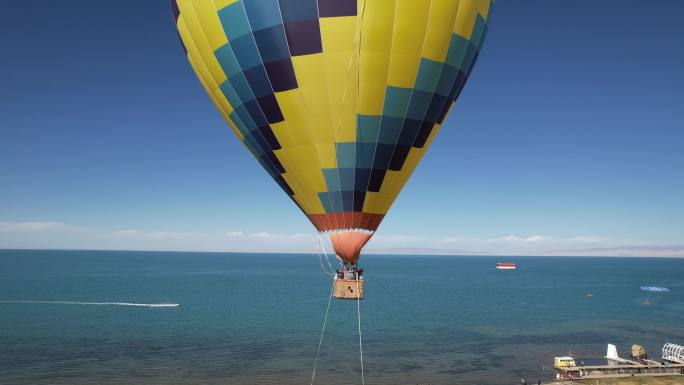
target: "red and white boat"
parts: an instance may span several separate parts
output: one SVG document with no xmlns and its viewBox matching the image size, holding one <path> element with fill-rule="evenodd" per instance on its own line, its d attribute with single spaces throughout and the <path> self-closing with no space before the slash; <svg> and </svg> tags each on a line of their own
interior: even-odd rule
<svg viewBox="0 0 684 385">
<path fill-rule="evenodd" d="M 513 262 L 498 262 L 496 266 L 497 269 L 504 270 L 513 270 L 517 268 L 516 264 Z"/>
</svg>

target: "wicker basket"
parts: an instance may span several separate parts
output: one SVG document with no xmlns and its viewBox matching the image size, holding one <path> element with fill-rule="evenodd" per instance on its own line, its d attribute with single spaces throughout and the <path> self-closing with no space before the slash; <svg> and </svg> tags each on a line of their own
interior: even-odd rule
<svg viewBox="0 0 684 385">
<path fill-rule="evenodd" d="M 333 297 L 340 299 L 364 299 L 364 290 L 365 280 L 360 280 L 334 279 L 334 286 Z"/>
</svg>

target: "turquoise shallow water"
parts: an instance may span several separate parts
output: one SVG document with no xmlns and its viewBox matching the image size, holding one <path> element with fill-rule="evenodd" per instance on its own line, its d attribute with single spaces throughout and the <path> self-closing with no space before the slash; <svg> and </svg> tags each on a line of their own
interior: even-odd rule
<svg viewBox="0 0 684 385">
<path fill-rule="evenodd" d="M 314 255 L 288 255 L 203 253 L 71 251 L 24 251 L 0 250 L 0 384 L 308 384 L 330 285 Z M 604 355 L 606 343 L 615 343 L 625 356 L 632 343 L 642 344 L 655 356 L 665 341 L 684 343 L 684 259 L 527 257 L 504 259 L 518 262 L 517 271 L 499 271 L 493 268 L 499 257 L 401 257 L 367 255 L 363 259 L 367 283 L 367 298 L 361 304 L 366 384 L 515 384 L 523 377 L 532 381 L 550 379 L 553 356 L 570 352 L 581 357 Z M 360 383 L 355 302 L 334 301 L 320 358 L 317 383 L 330 385 Z M 83 305 L 1 302 L 15 300 L 150 303 L 180 303 L 180 308 L 152 308 L 110 305 Z M 670 287 L 670 293 L 649 293 L 640 291 L 642 284 Z M 641 305 L 648 298 L 653 305 Z"/>
</svg>

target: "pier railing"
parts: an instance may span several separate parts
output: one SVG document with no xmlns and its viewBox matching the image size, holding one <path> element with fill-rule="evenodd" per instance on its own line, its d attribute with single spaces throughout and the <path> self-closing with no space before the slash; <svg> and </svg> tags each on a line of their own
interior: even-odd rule
<svg viewBox="0 0 684 385">
<path fill-rule="evenodd" d="M 679 375 L 684 376 L 684 364 L 669 364 L 665 365 L 659 364 L 655 365 L 643 364 L 629 364 L 627 365 L 612 365 L 590 366 L 560 367 L 555 367 L 557 374 L 557 379 L 561 380 L 576 379 L 589 379 L 615 377 L 648 376 L 668 376 Z"/>
</svg>

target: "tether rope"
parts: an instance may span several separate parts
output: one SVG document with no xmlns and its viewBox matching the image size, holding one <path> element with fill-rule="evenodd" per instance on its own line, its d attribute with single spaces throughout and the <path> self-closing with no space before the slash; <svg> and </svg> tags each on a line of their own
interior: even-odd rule
<svg viewBox="0 0 684 385">
<path fill-rule="evenodd" d="M 394 301 L 407 314 L 411 314 L 417 320 L 424 320 L 427 318 L 427 314 L 409 302 L 406 302 L 402 300 L 389 289 L 378 279 L 377 275 L 373 274 L 372 277 L 372 283 L 376 284 L 382 288 Z M 368 275 L 365 272 L 364 275 Z"/>
<path fill-rule="evenodd" d="M 359 277 L 358 274 L 356 279 L 357 283 L 357 304 L 358 326 L 359 345 L 360 355 L 360 359 L 361 373 L 362 385 L 365 385 L 364 369 L 363 360 L 362 336 L 361 327 L 360 296 L 361 298 L 359 287 Z"/>
<path fill-rule="evenodd" d="M 314 384 L 315 377 L 319 356 L 324 336 L 326 326 L 330 307 L 332 301 L 334 288 L 334 279 L 333 282 L 330 293 L 327 306 L 323 324 L 319 340 L 319 342 L 315 358 L 315 362 L 312 374 L 310 385 Z"/>
<path fill-rule="evenodd" d="M 372 281 L 377 284 L 401 307 L 406 311 L 414 315 L 419 319 L 424 316 L 421 312 L 413 307 L 402 301 L 396 296 L 380 281 L 376 275 L 372 275 Z M 365 272 L 364 275 L 368 275 Z"/>
</svg>

